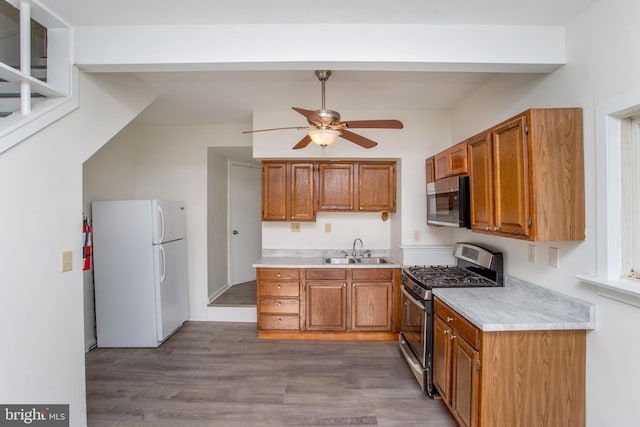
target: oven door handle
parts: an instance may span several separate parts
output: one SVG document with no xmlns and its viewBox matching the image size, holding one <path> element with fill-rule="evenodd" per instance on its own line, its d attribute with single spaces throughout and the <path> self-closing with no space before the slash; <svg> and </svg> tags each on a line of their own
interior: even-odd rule
<svg viewBox="0 0 640 427">
<path fill-rule="evenodd" d="M 402 291 L 405 296 L 414 304 L 420 308 L 420 309 L 425 310 L 425 305 L 420 302 L 406 290 L 405 286 L 403 284 L 402 289 Z"/>
</svg>

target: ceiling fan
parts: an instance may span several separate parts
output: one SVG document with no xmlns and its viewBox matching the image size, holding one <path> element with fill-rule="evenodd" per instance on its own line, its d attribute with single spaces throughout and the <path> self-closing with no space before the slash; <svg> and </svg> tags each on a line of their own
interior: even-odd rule
<svg viewBox="0 0 640 427">
<path fill-rule="evenodd" d="M 291 108 L 302 115 L 307 119 L 309 126 L 286 127 L 248 131 L 242 133 L 249 133 L 278 130 L 290 129 L 307 130 L 307 135 L 300 140 L 292 149 L 299 149 L 304 148 L 312 142 L 323 147 L 330 145 L 336 140 L 338 136 L 367 149 L 377 146 L 377 142 L 365 137 L 352 132 L 348 129 L 365 128 L 394 129 L 402 129 L 403 125 L 401 121 L 397 120 L 372 120 L 340 121 L 340 114 L 336 111 L 325 109 L 325 84 L 333 72 L 326 70 L 318 70 L 314 72 L 322 85 L 322 108 L 319 110 L 308 110 L 296 107 Z"/>
</svg>

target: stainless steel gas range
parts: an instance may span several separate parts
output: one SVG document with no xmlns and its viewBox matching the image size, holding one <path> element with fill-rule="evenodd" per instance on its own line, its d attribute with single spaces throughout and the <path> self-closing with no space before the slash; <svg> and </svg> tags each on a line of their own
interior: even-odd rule
<svg viewBox="0 0 640 427">
<path fill-rule="evenodd" d="M 457 264 L 453 266 L 411 266 L 403 268 L 402 281 L 402 304 L 401 331 L 399 339 L 401 350 L 423 391 L 433 398 L 434 391 L 432 380 L 433 312 L 432 288 L 449 287 L 488 287 L 503 286 L 503 254 L 472 243 L 456 243 L 453 252 Z"/>
</svg>

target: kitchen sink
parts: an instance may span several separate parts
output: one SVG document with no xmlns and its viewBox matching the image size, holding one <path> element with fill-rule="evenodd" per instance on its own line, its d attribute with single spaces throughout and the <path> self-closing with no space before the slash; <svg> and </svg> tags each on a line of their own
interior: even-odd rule
<svg viewBox="0 0 640 427">
<path fill-rule="evenodd" d="M 355 263 L 364 264 L 387 264 L 390 262 L 386 259 L 377 257 L 367 258 L 339 257 L 333 257 L 331 258 L 325 258 L 324 261 L 325 264 L 357 264 Z"/>
<path fill-rule="evenodd" d="M 388 264 L 389 262 L 387 259 L 383 258 L 375 257 L 371 257 L 373 258 L 357 258 L 356 261 L 361 264 Z"/>
<path fill-rule="evenodd" d="M 347 257 L 334 257 L 330 258 L 325 258 L 324 261 L 325 264 L 352 264 L 356 263 L 356 259 Z"/>
</svg>

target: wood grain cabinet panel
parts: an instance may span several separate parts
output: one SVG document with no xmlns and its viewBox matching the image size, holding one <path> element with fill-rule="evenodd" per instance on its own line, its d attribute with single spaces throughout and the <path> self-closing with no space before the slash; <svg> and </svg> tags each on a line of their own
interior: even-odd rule
<svg viewBox="0 0 640 427">
<path fill-rule="evenodd" d="M 583 240 L 585 236 L 584 178 L 582 110 L 578 108 L 559 108 L 555 109 L 530 109 L 499 124 L 469 141 L 469 166 L 471 201 L 471 226 L 474 231 L 535 241 Z"/>
<path fill-rule="evenodd" d="M 425 163 L 426 165 L 426 183 L 430 183 L 435 181 L 434 166 L 434 162 L 435 158 L 433 157 L 429 157 L 431 158 L 426 159 Z"/>
<path fill-rule="evenodd" d="M 436 180 L 452 176 L 466 175 L 468 172 L 467 149 L 467 141 L 463 141 L 439 153 L 434 156 L 434 176 Z"/>
<path fill-rule="evenodd" d="M 393 309 L 392 311 L 393 299 L 392 295 L 393 287 L 393 282 L 353 282 L 351 288 L 352 293 L 351 298 L 351 330 L 358 331 L 391 331 L 392 327 L 392 323 Z"/>
<path fill-rule="evenodd" d="M 293 162 L 268 162 L 262 163 L 262 221 L 315 221 L 315 176 L 313 163 Z"/>
<path fill-rule="evenodd" d="M 526 426 L 533 425 L 546 427 L 565 426 L 584 427 L 585 420 L 586 330 L 481 331 L 458 313 L 436 298 L 434 302 L 434 342 L 433 373 L 434 385 L 459 425 L 463 426 L 486 427 L 519 425 Z M 465 330 L 471 327 L 476 331 Z"/>
<path fill-rule="evenodd" d="M 258 268 L 256 273 L 257 281 L 256 291 L 257 307 L 257 325 L 258 331 L 285 330 L 289 331 L 300 330 L 300 270 L 296 269 L 272 268 Z"/>
<path fill-rule="evenodd" d="M 347 284 L 343 282 L 321 282 L 307 281 L 306 286 L 306 330 L 336 331 L 337 330 L 342 331 L 346 330 L 347 322 L 346 318 L 347 296 Z"/>
<path fill-rule="evenodd" d="M 322 211 L 349 211 L 372 212 L 396 212 L 396 177 L 395 162 L 318 162 L 318 193 L 317 210 Z"/>
</svg>

